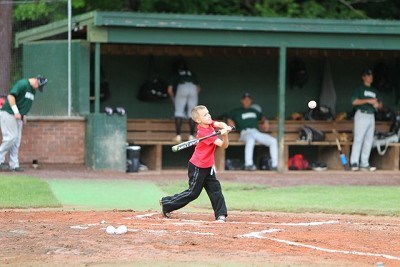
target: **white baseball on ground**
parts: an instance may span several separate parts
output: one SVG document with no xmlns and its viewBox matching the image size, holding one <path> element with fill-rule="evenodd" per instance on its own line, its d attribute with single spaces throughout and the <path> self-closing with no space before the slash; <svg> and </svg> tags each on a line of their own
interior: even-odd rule
<svg viewBox="0 0 400 267">
<path fill-rule="evenodd" d="M 312 100 L 308 102 L 308 106 L 311 110 L 312 109 L 316 108 L 317 104 L 316 101 Z"/>
<path fill-rule="evenodd" d="M 112 225 L 108 225 L 110 226 L 107 226 L 106 231 L 106 233 L 111 234 L 115 234 L 116 232 L 115 226 L 114 228 Z"/>
<path fill-rule="evenodd" d="M 115 230 L 115 234 L 123 234 L 127 233 L 127 227 L 125 225 L 121 225 Z"/>
</svg>

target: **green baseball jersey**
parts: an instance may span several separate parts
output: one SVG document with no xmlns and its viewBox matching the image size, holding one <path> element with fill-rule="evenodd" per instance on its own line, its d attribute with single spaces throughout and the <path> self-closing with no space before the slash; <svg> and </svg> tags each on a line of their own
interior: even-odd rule
<svg viewBox="0 0 400 267">
<path fill-rule="evenodd" d="M 235 123 L 235 125 L 238 131 L 240 131 L 246 129 L 258 129 L 258 124 L 262 119 L 263 115 L 258 111 L 252 108 L 244 109 L 246 108 L 241 107 L 236 109 L 235 109 L 228 113 L 228 118 L 232 119 Z"/>
<path fill-rule="evenodd" d="M 361 86 L 356 88 L 351 99 L 352 103 L 356 98 L 361 99 L 376 98 L 380 101 L 381 101 L 379 93 L 376 88 L 372 87 L 368 87 L 364 85 Z M 375 108 L 370 104 L 365 104 L 354 107 L 357 109 L 368 112 L 369 113 L 373 113 L 375 112 Z"/>
<path fill-rule="evenodd" d="M 22 79 L 18 81 L 17 81 L 12 88 L 9 93 L 15 97 L 17 106 L 21 115 L 26 115 L 29 111 L 32 105 L 36 93 L 36 89 L 35 91 L 30 84 L 28 79 Z M 14 114 L 7 99 L 3 106 L 1 110 L 8 112 L 8 113 L 13 115 Z"/>
</svg>

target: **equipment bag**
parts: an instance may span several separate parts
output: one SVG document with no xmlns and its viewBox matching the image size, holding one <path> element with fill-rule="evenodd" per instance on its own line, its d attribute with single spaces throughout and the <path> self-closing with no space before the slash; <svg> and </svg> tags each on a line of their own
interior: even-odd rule
<svg viewBox="0 0 400 267">
<path fill-rule="evenodd" d="M 388 149 L 389 143 L 399 142 L 399 137 L 397 133 L 386 133 L 378 132 L 376 133 L 375 133 L 372 146 L 377 148 L 377 151 L 379 155 L 384 155 Z"/>
<path fill-rule="evenodd" d="M 164 81 L 159 78 L 155 77 L 156 78 L 150 79 L 143 84 L 141 86 L 137 96 L 138 99 L 145 102 L 151 102 L 163 99 L 167 99 L 168 98 L 167 89 L 167 85 Z"/>
<path fill-rule="evenodd" d="M 302 141 L 312 142 L 315 141 L 324 141 L 325 139 L 325 133 L 311 126 L 307 125 L 303 125 L 300 127 L 299 134 L 299 139 Z"/>
<path fill-rule="evenodd" d="M 305 119 L 312 121 L 320 120 L 327 121 L 332 121 L 334 118 L 334 116 L 331 110 L 331 108 L 323 105 L 318 105 L 316 108 L 312 109 L 308 109 L 305 114 Z"/>
<path fill-rule="evenodd" d="M 225 162 L 225 170 L 243 170 L 243 162 L 239 159 L 226 159 Z"/>
<path fill-rule="evenodd" d="M 302 154 L 295 154 L 293 157 L 289 158 L 288 165 L 289 170 L 305 170 L 309 169 L 309 165 L 308 161 L 304 158 Z"/>
<path fill-rule="evenodd" d="M 137 96 L 138 100 L 146 102 L 152 102 L 160 100 L 167 99 L 168 97 L 167 89 L 168 87 L 167 83 L 161 78 L 157 76 L 157 72 L 155 67 L 154 58 L 153 56 L 150 56 L 149 63 L 148 78 L 140 87 Z"/>
<path fill-rule="evenodd" d="M 391 126 L 389 132 L 394 133 L 396 133 L 400 138 L 400 112 L 398 111 L 397 111 L 394 118 Z"/>
<path fill-rule="evenodd" d="M 392 126 L 391 124 L 390 131 L 388 132 L 375 132 L 372 147 L 375 148 L 376 146 L 379 155 L 384 155 L 388 149 L 389 143 L 395 143 L 400 141 L 400 115 L 398 111 L 394 116 Z"/>
<path fill-rule="evenodd" d="M 266 155 L 261 156 L 259 160 L 259 169 L 262 170 L 271 170 L 272 168 L 272 162 L 271 158 L 269 154 L 264 154 Z"/>
</svg>

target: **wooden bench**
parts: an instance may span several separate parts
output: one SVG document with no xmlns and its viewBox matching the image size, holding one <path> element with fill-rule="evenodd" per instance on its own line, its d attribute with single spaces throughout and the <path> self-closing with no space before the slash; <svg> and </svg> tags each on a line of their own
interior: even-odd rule
<svg viewBox="0 0 400 267">
<path fill-rule="evenodd" d="M 333 128 L 340 134 L 347 134 L 347 141 L 340 141 L 343 150 L 349 160 L 353 135 L 353 121 L 349 120 L 337 121 L 285 121 L 284 138 L 284 153 L 285 169 L 288 170 L 287 165 L 289 157 L 296 153 L 301 153 L 313 148 L 317 151 L 313 161 L 325 162 L 330 170 L 343 170 L 339 157 L 337 148 L 336 139 L 337 135 L 333 133 Z M 399 170 L 400 152 L 400 143 L 391 143 L 385 155 L 379 156 L 374 147 L 372 151 L 370 161 L 371 165 L 377 166 L 379 169 L 390 170 Z M 310 142 L 299 141 L 299 130 L 301 125 L 309 125 L 325 133 L 325 141 Z M 224 167 L 224 161 L 227 157 L 226 155 L 227 151 L 222 149 L 217 149 L 216 166 L 220 168 Z M 389 131 L 392 122 L 388 122 L 376 121 L 376 131 L 384 132 Z M 230 146 L 244 146 L 243 142 L 239 141 L 239 133 L 230 133 Z M 270 135 L 277 137 L 278 127 L 277 121 L 270 121 Z"/>
<path fill-rule="evenodd" d="M 177 143 L 171 140 L 176 136 L 174 120 L 170 119 L 128 119 L 127 124 L 127 142 L 131 145 L 136 145 L 141 146 L 141 160 L 147 165 L 150 170 L 162 170 L 163 166 L 162 161 L 163 147 L 168 147 L 169 150 L 170 148 Z M 185 139 L 189 134 L 189 127 L 187 123 L 183 123 L 182 128 L 182 135 Z"/>
<path fill-rule="evenodd" d="M 352 140 L 353 121 L 346 120 L 338 122 L 330 121 L 285 121 L 284 138 L 284 151 L 285 167 L 287 170 L 287 159 L 296 151 L 308 150 L 311 147 L 316 148 L 318 161 L 327 163 L 329 169 L 338 170 L 342 169 L 339 159 L 335 139 L 336 135 L 331 131 L 334 129 L 340 133 L 346 133 L 348 137 L 348 141 L 341 141 L 342 148 L 345 154 L 349 157 Z M 163 147 L 170 149 L 176 143 L 171 140 L 175 137 L 175 127 L 173 119 L 128 119 L 127 126 L 127 142 L 131 145 L 137 145 L 141 146 L 141 160 L 148 166 L 150 170 L 162 170 L 163 166 Z M 400 143 L 392 143 L 384 156 L 377 155 L 375 148 L 371 154 L 371 163 L 380 169 L 391 170 L 399 170 Z M 309 125 L 324 132 L 326 137 L 324 141 L 314 142 L 310 143 L 298 140 L 300 126 L 305 124 Z M 228 151 L 218 148 L 216 152 L 216 166 L 217 170 L 224 170 Z M 243 142 L 239 141 L 239 133 L 235 132 L 230 133 L 230 146 L 244 146 Z M 376 131 L 388 131 L 391 124 L 390 122 L 376 122 Z M 278 121 L 270 121 L 270 134 L 276 137 L 278 129 Z M 187 123 L 183 123 L 182 128 L 182 136 L 185 141 L 189 134 L 189 128 Z"/>
</svg>

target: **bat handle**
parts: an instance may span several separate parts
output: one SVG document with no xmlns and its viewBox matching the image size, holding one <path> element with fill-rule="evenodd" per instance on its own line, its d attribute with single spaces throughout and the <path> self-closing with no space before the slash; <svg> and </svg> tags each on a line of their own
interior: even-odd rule
<svg viewBox="0 0 400 267">
<path fill-rule="evenodd" d="M 345 166 L 348 164 L 346 157 L 344 154 L 341 154 L 340 156 L 340 160 L 342 165 Z"/>
<path fill-rule="evenodd" d="M 227 132 L 229 133 L 231 131 L 235 131 L 236 129 L 236 127 L 234 126 L 230 126 L 231 128 L 231 130 Z M 221 134 L 221 131 L 219 130 L 214 134 L 219 135 Z"/>
</svg>

